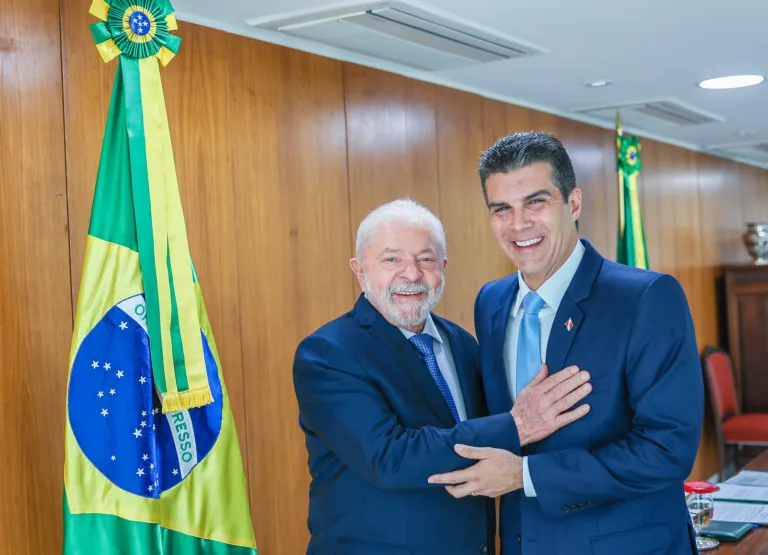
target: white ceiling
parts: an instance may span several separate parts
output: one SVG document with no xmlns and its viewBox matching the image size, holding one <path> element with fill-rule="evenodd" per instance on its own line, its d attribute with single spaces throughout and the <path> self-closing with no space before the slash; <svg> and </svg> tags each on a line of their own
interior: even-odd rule
<svg viewBox="0 0 768 555">
<path fill-rule="evenodd" d="M 179 19 L 382 69 L 611 128 L 612 122 L 578 113 L 583 108 L 632 103 L 638 101 L 671 99 L 722 118 L 720 122 L 685 127 L 655 120 L 642 121 L 642 127 L 627 126 L 628 131 L 697 150 L 707 151 L 768 168 L 768 149 L 763 154 L 744 148 L 728 153 L 712 149 L 725 145 L 768 143 L 768 81 L 753 87 L 730 90 L 704 90 L 697 86 L 701 80 L 722 75 L 768 73 L 768 0 L 481 0 L 418 0 L 417 6 L 500 35 L 527 42 L 547 51 L 543 54 L 439 72 L 425 72 L 250 25 L 245 21 L 340 4 L 322 0 L 175 0 L 174 5 Z M 595 80 L 609 80 L 611 86 L 593 89 L 584 85 Z"/>
</svg>

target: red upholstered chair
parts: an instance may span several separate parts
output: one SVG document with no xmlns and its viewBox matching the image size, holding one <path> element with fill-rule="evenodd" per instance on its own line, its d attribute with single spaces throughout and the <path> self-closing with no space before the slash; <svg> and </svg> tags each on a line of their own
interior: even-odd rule
<svg viewBox="0 0 768 555">
<path fill-rule="evenodd" d="M 741 414 L 735 390 L 731 359 L 728 353 L 716 347 L 706 346 L 702 358 L 707 387 L 714 416 L 718 455 L 719 477 L 722 481 L 726 463 L 726 451 L 744 445 L 763 446 L 768 447 L 768 413 L 759 413 Z"/>
</svg>

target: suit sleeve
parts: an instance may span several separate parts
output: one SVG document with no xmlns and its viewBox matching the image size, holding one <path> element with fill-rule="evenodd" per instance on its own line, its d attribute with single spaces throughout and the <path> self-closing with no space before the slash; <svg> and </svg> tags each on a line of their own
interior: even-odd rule
<svg viewBox="0 0 768 555">
<path fill-rule="evenodd" d="M 299 406 L 301 423 L 306 432 L 314 434 L 346 465 L 373 484 L 383 489 L 402 490 L 443 487 L 426 482 L 430 475 L 467 468 L 476 462 L 458 456 L 453 449 L 456 444 L 502 448 L 511 451 L 519 446 L 514 420 L 509 413 L 465 421 L 450 429 L 427 427 L 413 429 L 402 426 L 379 389 L 358 362 L 340 345 L 327 338 L 313 336 L 304 340 L 298 348 L 294 363 L 294 384 Z"/>
<path fill-rule="evenodd" d="M 629 432 L 622 438 L 607 444 L 538 454 L 529 457 L 529 468 L 538 499 L 544 511 L 551 515 L 561 515 L 606 502 L 650 493 L 681 483 L 690 474 L 696 457 L 703 419 L 703 383 L 700 362 L 690 310 L 684 293 L 678 282 L 670 276 L 662 275 L 651 282 L 642 296 L 627 346 L 626 378 L 630 405 L 634 414 Z"/>
</svg>

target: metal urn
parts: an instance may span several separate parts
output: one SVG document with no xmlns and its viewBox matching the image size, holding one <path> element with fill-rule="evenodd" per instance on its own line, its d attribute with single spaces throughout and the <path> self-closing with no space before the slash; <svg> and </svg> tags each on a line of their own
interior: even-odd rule
<svg viewBox="0 0 768 555">
<path fill-rule="evenodd" d="M 742 239 L 750 255 L 754 260 L 755 264 L 764 265 L 768 265 L 768 223 L 751 222 L 746 224 L 746 231 L 742 234 Z"/>
</svg>

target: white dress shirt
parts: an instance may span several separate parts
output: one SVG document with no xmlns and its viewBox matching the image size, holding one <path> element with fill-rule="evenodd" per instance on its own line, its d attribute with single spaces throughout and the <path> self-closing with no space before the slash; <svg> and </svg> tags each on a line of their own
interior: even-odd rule
<svg viewBox="0 0 768 555">
<path fill-rule="evenodd" d="M 580 240 L 576 245 L 569 257 L 562 266 L 539 287 L 536 291 L 545 303 L 539 313 L 539 319 L 541 334 L 541 361 L 545 364 L 548 342 L 555 316 L 563 297 L 571 282 L 583 257 L 585 249 Z M 504 346 L 504 363 L 512 400 L 516 398 L 516 369 L 518 337 L 523 314 L 521 307 L 525 295 L 531 291 L 518 270 L 518 279 L 519 287 L 517 296 L 508 317 Z M 525 495 L 529 497 L 535 497 L 536 493 L 529 475 L 527 457 L 523 457 L 523 478 Z M 549 369 L 557 372 L 561 369 Z"/>
<path fill-rule="evenodd" d="M 466 411 L 459 380 L 451 350 L 450 345 L 448 340 L 443 340 L 430 314 L 428 314 L 422 333 L 428 334 L 434 338 L 433 346 L 438 366 L 448 386 L 452 396 L 461 421 L 467 420 Z M 397 328 L 404 334 L 407 339 L 416 334 L 403 328 Z"/>
</svg>

